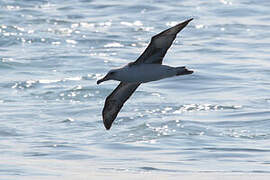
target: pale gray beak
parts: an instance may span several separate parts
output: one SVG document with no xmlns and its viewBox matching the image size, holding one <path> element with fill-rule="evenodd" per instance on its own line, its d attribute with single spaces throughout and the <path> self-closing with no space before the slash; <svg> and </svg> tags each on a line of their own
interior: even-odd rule
<svg viewBox="0 0 270 180">
<path fill-rule="evenodd" d="M 101 79 L 97 81 L 97 83 L 98 85 L 104 81 Z"/>
<path fill-rule="evenodd" d="M 98 80 L 97 83 L 98 85 L 103 82 L 109 80 L 108 76 L 107 75 L 103 78 Z"/>
</svg>

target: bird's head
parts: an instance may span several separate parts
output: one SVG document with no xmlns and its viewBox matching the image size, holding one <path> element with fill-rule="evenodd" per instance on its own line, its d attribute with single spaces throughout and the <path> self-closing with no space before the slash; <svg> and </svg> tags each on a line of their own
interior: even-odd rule
<svg viewBox="0 0 270 180">
<path fill-rule="evenodd" d="M 102 83 L 102 82 L 110 80 L 114 80 L 116 76 L 116 70 L 110 70 L 106 75 L 106 76 L 98 80 L 97 83 L 98 84 Z"/>
</svg>

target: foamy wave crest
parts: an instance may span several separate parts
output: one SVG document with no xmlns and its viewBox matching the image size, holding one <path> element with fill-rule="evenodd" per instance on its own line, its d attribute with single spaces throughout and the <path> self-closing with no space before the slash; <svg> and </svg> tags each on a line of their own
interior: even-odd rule
<svg viewBox="0 0 270 180">
<path fill-rule="evenodd" d="M 212 111 L 225 110 L 229 110 L 242 108 L 242 106 L 240 105 L 220 105 L 204 104 L 187 104 L 189 105 L 184 105 L 182 106 L 177 110 L 172 113 L 177 114 L 179 114 L 184 112 L 201 111 Z"/>
</svg>

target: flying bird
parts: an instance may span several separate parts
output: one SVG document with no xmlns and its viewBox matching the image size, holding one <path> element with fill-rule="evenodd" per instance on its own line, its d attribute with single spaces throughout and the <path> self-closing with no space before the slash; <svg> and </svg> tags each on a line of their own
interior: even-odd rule
<svg viewBox="0 0 270 180">
<path fill-rule="evenodd" d="M 120 81 L 120 83 L 114 91 L 106 98 L 104 107 L 102 113 L 104 126 L 108 131 L 111 127 L 111 126 L 125 102 L 126 102 L 141 83 L 144 83 L 158 80 L 170 77 L 182 75 L 192 74 L 194 72 L 183 67 L 173 67 L 161 64 L 165 55 L 175 39 L 177 34 L 190 22 L 194 18 L 192 18 L 174 26 L 152 37 L 150 43 L 143 53 L 139 57 L 136 61 L 130 63 L 120 68 L 110 70 L 105 77 L 97 81 L 97 85 L 104 81 L 113 80 Z"/>
</svg>

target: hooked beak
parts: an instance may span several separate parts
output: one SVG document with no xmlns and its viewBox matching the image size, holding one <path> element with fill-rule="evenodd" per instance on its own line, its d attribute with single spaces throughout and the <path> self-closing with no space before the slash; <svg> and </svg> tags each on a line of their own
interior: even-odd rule
<svg viewBox="0 0 270 180">
<path fill-rule="evenodd" d="M 98 80 L 97 83 L 98 85 L 103 82 L 109 80 L 107 76 L 106 76 L 103 78 Z"/>
</svg>

